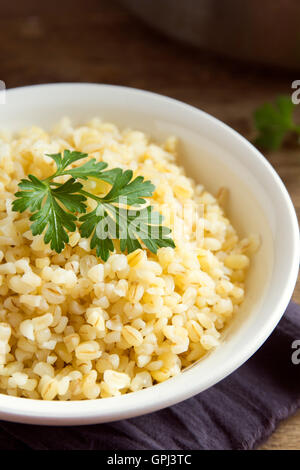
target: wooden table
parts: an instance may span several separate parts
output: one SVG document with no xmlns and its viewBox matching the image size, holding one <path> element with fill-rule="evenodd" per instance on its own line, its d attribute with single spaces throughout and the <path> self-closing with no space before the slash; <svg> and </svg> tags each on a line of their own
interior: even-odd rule
<svg viewBox="0 0 300 470">
<path fill-rule="evenodd" d="M 24 2 L 12 1 L 1 4 L 0 29 L 0 78 L 10 87 L 39 83 L 71 81 L 109 83 L 141 88 L 168 95 L 192 104 L 208 112 L 227 123 L 248 138 L 253 138 L 252 115 L 255 108 L 265 101 L 271 100 L 279 93 L 290 94 L 292 81 L 298 78 L 300 73 L 266 69 L 211 56 L 206 53 L 184 45 L 175 43 L 150 29 L 128 13 L 123 8 L 108 0 L 66 0 L 59 5 L 35 0 Z M 289 190 L 299 217 L 300 213 L 300 148 L 293 144 L 281 151 L 267 154 L 268 159 L 278 172 Z M 261 448 L 267 449 L 300 449 L 300 410 L 295 416 L 284 422 Z M 300 287 L 299 281 L 293 299 L 300 302 Z"/>
</svg>

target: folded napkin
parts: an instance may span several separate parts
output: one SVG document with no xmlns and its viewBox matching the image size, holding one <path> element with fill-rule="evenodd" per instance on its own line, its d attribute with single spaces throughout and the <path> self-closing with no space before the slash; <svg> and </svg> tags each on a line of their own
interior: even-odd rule
<svg viewBox="0 0 300 470">
<path fill-rule="evenodd" d="M 186 450 L 209 449 L 253 449 L 265 440 L 274 430 L 280 421 L 295 412 L 300 405 L 300 365 L 293 364 L 291 357 L 294 350 L 291 346 L 294 340 L 300 339 L 300 306 L 290 303 L 283 318 L 271 336 L 258 352 L 234 373 L 210 389 L 188 400 L 172 407 L 144 416 L 112 423 L 95 425 L 64 427 L 39 426 L 0 422 L 0 449 L 65 450 Z"/>
</svg>

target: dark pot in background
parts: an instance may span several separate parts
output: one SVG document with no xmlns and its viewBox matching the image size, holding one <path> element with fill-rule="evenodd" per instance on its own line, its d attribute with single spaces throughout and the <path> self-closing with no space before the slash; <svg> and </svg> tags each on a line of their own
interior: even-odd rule
<svg viewBox="0 0 300 470">
<path fill-rule="evenodd" d="M 122 4 L 151 26 L 172 37 L 203 48 L 235 58 L 294 68 L 300 68 L 300 0 L 160 0 L 120 0 Z"/>
</svg>

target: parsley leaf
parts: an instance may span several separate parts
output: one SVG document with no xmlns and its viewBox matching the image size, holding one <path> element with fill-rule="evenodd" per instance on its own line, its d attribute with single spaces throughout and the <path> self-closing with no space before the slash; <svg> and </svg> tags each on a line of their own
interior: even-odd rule
<svg viewBox="0 0 300 470">
<path fill-rule="evenodd" d="M 21 190 L 15 194 L 17 199 L 13 201 L 13 211 L 24 212 L 27 208 L 32 214 L 30 220 L 34 222 L 30 227 L 33 235 L 41 234 L 47 228 L 44 239 L 45 243 L 51 242 L 51 248 L 57 252 L 60 253 L 69 239 L 66 230 L 73 232 L 77 229 L 74 222 L 78 218 L 72 213 L 77 212 L 85 213 L 86 207 L 84 203 L 86 197 L 81 194 L 76 194 L 82 187 L 81 183 L 77 182 L 72 178 L 65 183 L 58 186 L 52 189 L 48 183 L 38 180 L 34 175 L 30 175 L 28 180 L 23 179 L 19 184 Z"/>
<path fill-rule="evenodd" d="M 148 206 L 138 211 L 127 210 L 122 208 L 117 209 L 118 226 L 120 231 L 119 235 L 120 241 L 120 248 L 122 252 L 127 251 L 130 253 L 141 247 L 140 240 L 151 252 L 156 253 L 159 247 L 175 247 L 174 241 L 168 235 L 172 232 L 169 228 L 162 225 L 163 220 L 163 216 L 154 210 L 152 206 Z"/>
<path fill-rule="evenodd" d="M 151 197 L 156 187 L 149 181 L 144 181 L 144 177 L 139 176 L 132 180 L 133 174 L 132 170 L 126 170 L 118 169 L 118 173 L 116 170 L 115 179 L 113 185 L 111 189 L 107 195 L 102 200 L 106 202 L 113 203 L 120 202 L 120 197 L 124 202 L 126 198 L 127 205 L 140 205 L 146 203 L 145 197 Z"/>
<path fill-rule="evenodd" d="M 87 154 L 80 152 L 66 150 L 61 154 L 53 154 L 49 155 L 56 163 L 57 168 L 54 174 L 42 181 L 30 174 L 27 179 L 22 179 L 18 185 L 20 190 L 15 194 L 16 198 L 13 202 L 13 210 L 21 213 L 27 210 L 32 214 L 30 218 L 32 222 L 31 229 L 33 235 L 45 233 L 44 238 L 45 244 L 49 243 L 52 249 L 60 253 L 69 241 L 68 232 L 74 232 L 78 225 L 80 233 L 83 238 L 90 238 L 90 246 L 104 262 L 114 250 L 114 240 L 120 240 L 120 251 L 130 253 L 144 244 L 151 252 L 156 253 L 158 248 L 165 246 L 175 247 L 174 242 L 170 236 L 171 230 L 162 225 L 163 217 L 150 206 L 137 209 L 137 206 L 146 205 L 146 198 L 151 197 L 155 188 L 153 184 L 140 176 L 133 178 L 133 171 L 119 168 L 107 170 L 107 163 L 92 159 L 75 168 L 67 168 L 75 161 L 86 158 Z M 87 180 L 90 176 L 110 183 L 111 188 L 103 198 L 84 190 L 82 185 L 77 179 Z M 87 207 L 85 203 L 88 197 L 98 202 L 95 209 L 87 213 Z M 55 181 L 55 177 L 69 175 L 69 179 L 62 184 Z M 77 214 L 84 214 L 80 218 Z"/>
<path fill-rule="evenodd" d="M 60 153 L 54 154 L 46 154 L 55 161 L 57 168 L 56 176 L 57 176 L 63 173 L 64 169 L 72 163 L 78 160 L 88 157 L 88 154 L 76 151 L 64 150 L 63 154 L 63 158 Z"/>
<path fill-rule="evenodd" d="M 82 237 L 87 238 L 91 237 L 91 248 L 96 248 L 97 255 L 101 257 L 105 262 L 108 259 L 110 251 L 114 251 L 114 246 L 111 240 L 119 239 L 121 251 L 130 253 L 142 247 L 141 242 L 152 252 L 156 253 L 159 247 L 175 247 L 174 242 L 170 236 L 171 230 L 166 227 L 161 225 L 163 218 L 158 212 L 154 211 L 153 206 L 148 206 L 139 210 L 130 210 L 105 203 L 99 205 L 95 210 L 82 216 L 79 220 L 82 224 L 79 229 Z"/>
<path fill-rule="evenodd" d="M 90 245 L 92 249 L 96 248 L 96 253 L 103 261 L 107 261 L 109 257 L 110 253 L 114 251 L 114 247 L 112 239 L 112 232 L 116 233 L 115 228 L 115 222 L 108 214 L 105 210 L 99 213 L 99 209 L 98 208 L 81 217 L 78 221 L 83 222 L 80 226 L 80 233 L 83 238 L 87 238 L 91 237 Z M 100 236 L 97 234 L 101 232 Z"/>
<path fill-rule="evenodd" d="M 84 213 L 86 212 L 86 206 L 83 201 L 86 201 L 86 197 L 82 194 L 78 194 L 82 187 L 82 183 L 76 182 L 74 178 L 71 178 L 63 184 L 51 190 L 53 197 L 59 200 L 70 212 L 75 213 L 75 212 Z"/>
<path fill-rule="evenodd" d="M 289 96 L 278 96 L 276 99 L 274 104 L 270 103 L 265 103 L 254 112 L 254 124 L 259 133 L 255 141 L 256 145 L 268 150 L 275 150 L 279 148 L 287 135 L 292 132 L 300 134 L 300 126 L 296 125 L 293 120 L 293 111 L 295 106 Z"/>
<path fill-rule="evenodd" d="M 29 180 L 22 179 L 18 185 L 21 190 L 15 193 L 17 199 L 13 201 L 12 207 L 14 211 L 22 213 L 27 209 L 33 212 L 40 209 L 42 202 L 46 195 L 48 190 L 48 186 L 33 175 L 28 175 Z"/>
<path fill-rule="evenodd" d="M 93 177 L 107 182 L 113 185 L 116 179 L 120 176 L 120 171 L 122 175 L 122 170 L 118 168 L 113 169 L 104 171 L 103 170 L 107 168 L 108 164 L 105 162 L 96 162 L 96 158 L 93 158 L 78 167 L 66 170 L 67 166 L 76 161 L 82 159 L 87 158 L 88 154 L 80 152 L 74 151 L 65 150 L 63 158 L 60 154 L 46 154 L 50 157 L 55 161 L 57 166 L 57 170 L 54 176 L 67 175 L 71 175 L 74 179 L 79 178 L 85 180 L 89 177 Z"/>
<path fill-rule="evenodd" d="M 50 242 L 51 249 L 52 249 L 59 253 L 63 250 L 65 244 L 69 242 L 69 238 L 66 230 L 73 232 L 76 230 L 76 226 L 74 222 L 77 220 L 77 217 L 71 213 L 64 210 L 58 203 L 50 190 L 49 190 L 44 204 L 42 208 L 31 216 L 30 220 L 35 222 L 31 226 L 31 230 L 34 235 L 41 234 L 46 229 L 44 240 L 46 244 Z"/>
<path fill-rule="evenodd" d="M 102 179 L 102 170 L 107 167 L 107 163 L 103 162 L 98 162 L 98 164 L 94 158 L 82 165 L 76 168 L 65 171 L 64 174 L 68 174 L 74 177 L 74 178 L 78 178 L 86 180 L 90 177 L 95 177 L 101 179 Z"/>
</svg>

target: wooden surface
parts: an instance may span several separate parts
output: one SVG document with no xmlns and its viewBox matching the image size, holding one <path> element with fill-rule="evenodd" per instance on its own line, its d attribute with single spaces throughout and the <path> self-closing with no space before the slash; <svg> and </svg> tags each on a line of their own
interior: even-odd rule
<svg viewBox="0 0 300 470">
<path fill-rule="evenodd" d="M 175 43 L 147 27 L 114 2 L 102 0 L 63 1 L 59 3 L 30 0 L 24 2 L 0 0 L 0 35 L 0 79 L 6 82 L 7 88 L 38 83 L 69 81 L 94 82 L 125 85 L 149 90 L 168 95 L 192 104 L 208 112 L 230 125 L 249 139 L 253 138 L 252 111 L 263 102 L 272 99 L 279 93 L 290 94 L 292 81 L 300 77 L 298 72 L 271 69 L 235 62 L 216 57 L 184 45 Z M 285 183 L 293 200 L 299 218 L 300 214 L 300 147 L 291 142 L 284 150 L 266 155 Z M 261 448 L 267 449 L 300 449 L 300 410 L 295 416 L 280 424 L 279 428 Z M 300 302 L 300 287 L 299 281 L 293 299 Z"/>
</svg>

